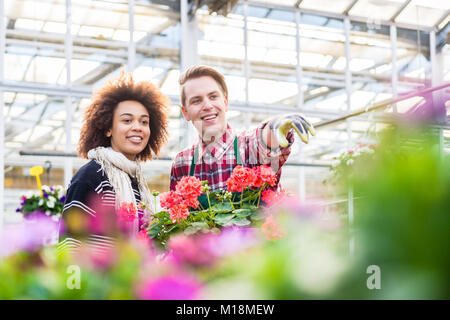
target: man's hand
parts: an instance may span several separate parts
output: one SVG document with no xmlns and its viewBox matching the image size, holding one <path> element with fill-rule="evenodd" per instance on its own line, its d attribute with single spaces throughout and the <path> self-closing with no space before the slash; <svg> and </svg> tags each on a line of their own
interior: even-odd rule
<svg viewBox="0 0 450 320">
<path fill-rule="evenodd" d="M 308 143 L 309 138 L 308 133 L 313 136 L 315 135 L 315 131 L 313 127 L 305 118 L 298 114 L 291 114 L 285 116 L 279 117 L 270 121 L 270 128 L 278 143 L 280 147 L 287 147 L 289 143 L 286 137 L 290 130 L 294 129 L 304 143 Z"/>
</svg>

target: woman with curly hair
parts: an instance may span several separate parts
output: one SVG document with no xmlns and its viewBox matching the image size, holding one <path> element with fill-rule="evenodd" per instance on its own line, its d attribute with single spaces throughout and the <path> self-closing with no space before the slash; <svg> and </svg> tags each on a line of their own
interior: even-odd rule
<svg viewBox="0 0 450 320">
<path fill-rule="evenodd" d="M 149 82 L 135 83 L 131 75 L 123 72 L 119 77 L 110 81 L 95 94 L 84 115 L 84 122 L 81 130 L 78 151 L 80 157 L 90 159 L 73 177 L 68 188 L 63 213 L 66 229 L 65 239 L 59 245 L 59 250 L 76 249 L 82 245 L 80 238 L 87 238 L 86 243 L 98 249 L 109 247 L 114 244 L 114 237 L 110 237 L 112 230 L 107 230 L 112 218 L 117 219 L 111 212 L 121 212 L 125 206 L 127 230 L 136 235 L 145 222 L 144 214 L 138 203 L 142 201 L 151 209 L 151 197 L 141 170 L 140 162 L 152 159 L 153 155 L 157 155 L 167 139 L 168 98 L 163 95 L 158 88 Z"/>
</svg>

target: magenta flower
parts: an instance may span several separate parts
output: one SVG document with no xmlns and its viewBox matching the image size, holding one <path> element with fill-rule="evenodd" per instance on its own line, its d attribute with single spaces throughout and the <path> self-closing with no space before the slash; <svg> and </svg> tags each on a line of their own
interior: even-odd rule
<svg viewBox="0 0 450 320">
<path fill-rule="evenodd" d="M 171 238 L 169 242 L 170 254 L 171 257 L 175 262 L 201 266 L 202 265 L 209 265 L 214 262 L 215 258 L 210 251 L 205 249 L 204 235 L 189 236 L 182 234 L 177 234 Z"/>
<path fill-rule="evenodd" d="M 254 229 L 242 227 L 229 227 L 221 230 L 219 234 L 208 233 L 189 236 L 183 234 L 179 234 L 172 237 L 169 242 L 170 258 L 177 263 L 199 266 L 209 266 L 215 263 L 218 258 L 231 255 L 254 246 L 259 243 Z"/>
<path fill-rule="evenodd" d="M 187 275 L 179 274 L 177 275 L 168 275 L 153 279 L 148 280 L 140 289 L 138 292 L 138 298 L 145 300 L 195 300 L 200 298 L 201 285 L 197 280 Z"/>
<path fill-rule="evenodd" d="M 4 257 L 15 253 L 16 252 L 24 250 L 29 250 L 29 251 L 38 249 L 43 246 L 44 240 L 51 236 L 53 233 L 58 232 L 58 223 L 53 220 L 44 214 L 35 213 L 27 216 L 27 219 L 18 224 L 5 226 L 3 231 L 0 235 L 0 257 Z"/>
<path fill-rule="evenodd" d="M 232 255 L 257 245 L 260 243 L 260 239 L 257 236 L 257 234 L 253 228 L 241 227 L 232 226 L 234 227 L 230 227 L 222 229 L 221 233 L 217 235 L 213 234 L 209 234 L 205 235 L 203 247 L 217 257 L 223 257 Z"/>
</svg>

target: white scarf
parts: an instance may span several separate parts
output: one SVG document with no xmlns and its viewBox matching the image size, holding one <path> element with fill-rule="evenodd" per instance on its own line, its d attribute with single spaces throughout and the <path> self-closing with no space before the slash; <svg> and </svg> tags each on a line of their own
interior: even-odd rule
<svg viewBox="0 0 450 320">
<path fill-rule="evenodd" d="M 152 201 L 149 190 L 143 176 L 140 164 L 136 161 L 132 161 L 126 158 L 122 153 L 114 151 L 111 147 L 98 147 L 88 151 L 88 159 L 95 159 L 106 173 L 110 183 L 115 191 L 116 197 L 115 205 L 117 210 L 120 208 L 123 202 L 132 203 L 137 207 L 138 207 L 132 186 L 130 176 L 136 179 L 141 197 L 141 201 L 145 203 L 149 210 L 153 209 Z M 133 224 L 135 227 L 134 229 L 136 233 L 138 232 L 137 227 L 138 221 L 137 216 Z M 144 216 L 144 220 L 148 221 L 149 217 Z"/>
</svg>

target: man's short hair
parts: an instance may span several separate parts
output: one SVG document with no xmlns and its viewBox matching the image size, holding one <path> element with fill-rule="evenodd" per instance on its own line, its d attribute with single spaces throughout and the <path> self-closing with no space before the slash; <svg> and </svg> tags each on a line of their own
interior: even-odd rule
<svg viewBox="0 0 450 320">
<path fill-rule="evenodd" d="M 225 98 L 228 98 L 228 91 L 224 76 L 213 68 L 205 65 L 195 65 L 190 67 L 181 74 L 179 78 L 179 83 L 181 91 L 180 96 L 181 94 L 181 102 L 182 106 L 186 106 L 185 105 L 186 96 L 184 90 L 184 84 L 189 80 L 205 76 L 209 76 L 213 78 L 219 86 L 224 94 Z"/>
</svg>

